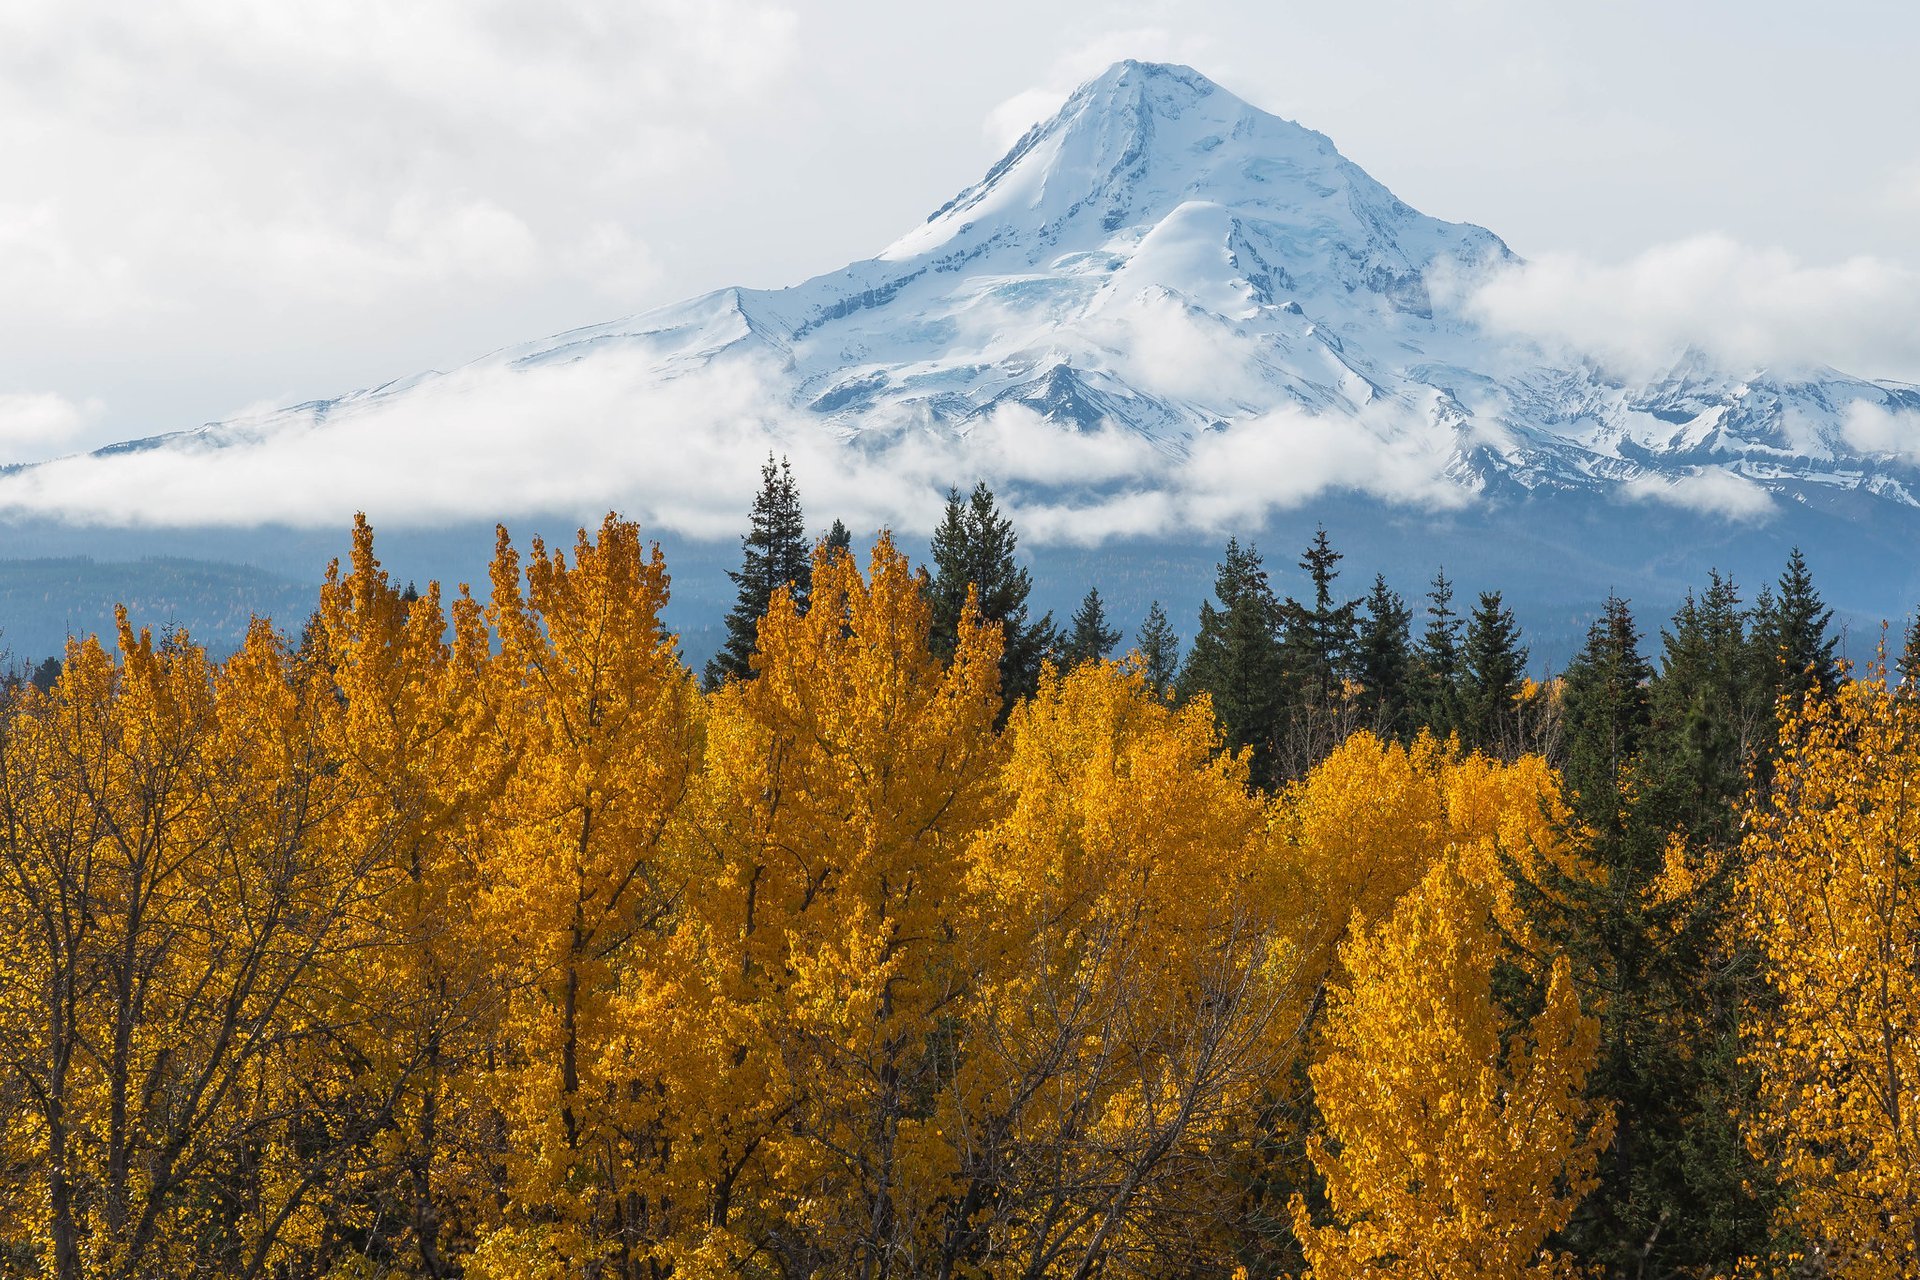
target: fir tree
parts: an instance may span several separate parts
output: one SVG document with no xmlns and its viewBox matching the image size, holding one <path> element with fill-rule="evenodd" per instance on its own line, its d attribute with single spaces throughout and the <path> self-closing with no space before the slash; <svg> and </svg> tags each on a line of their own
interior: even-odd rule
<svg viewBox="0 0 1920 1280">
<path fill-rule="evenodd" d="M 1920 612 L 1908 619 L 1904 628 L 1901 654 L 1896 661 L 1896 669 L 1901 681 L 1902 689 L 1910 696 L 1920 691 Z"/>
<path fill-rule="evenodd" d="M 1208 693 L 1228 744 L 1235 749 L 1251 748 L 1254 781 L 1267 785 L 1275 781 L 1274 760 L 1276 734 L 1283 705 L 1284 671 L 1276 624 L 1279 610 L 1258 551 L 1231 538 L 1217 572 L 1214 594 L 1219 606 L 1203 601 L 1197 633 L 1180 678 L 1179 689 L 1182 699 Z"/>
<path fill-rule="evenodd" d="M 1601 615 L 1589 628 L 1585 645 L 1568 666 L 1563 681 L 1567 743 L 1564 774 L 1580 818 L 1596 830 L 1609 830 L 1620 822 L 1623 777 L 1638 756 L 1650 722 L 1649 688 L 1653 668 L 1639 651 L 1640 635 L 1626 601 L 1609 595 Z"/>
<path fill-rule="evenodd" d="M 1322 525 L 1300 559 L 1298 566 L 1308 574 L 1314 595 L 1310 606 L 1288 597 L 1282 607 L 1282 628 L 1289 672 L 1307 693 L 1323 695 L 1338 686 L 1348 673 L 1356 638 L 1359 601 L 1336 602 L 1333 589 L 1342 555 L 1333 549 Z"/>
<path fill-rule="evenodd" d="M 822 541 L 822 547 L 829 559 L 842 555 L 850 555 L 852 551 L 852 534 L 841 520 L 836 518 Z"/>
<path fill-rule="evenodd" d="M 1839 637 L 1827 634 L 1833 612 L 1825 606 L 1816 589 L 1801 550 L 1795 547 L 1777 583 L 1778 594 L 1770 597 L 1754 619 L 1754 642 L 1772 661 L 1775 693 L 1789 697 L 1795 707 L 1807 693 L 1829 698 L 1839 685 L 1840 667 L 1836 652 Z"/>
<path fill-rule="evenodd" d="M 1056 642 L 1051 613 L 1030 623 L 1027 602 L 1031 589 L 1030 574 L 1014 559 L 1018 540 L 1010 519 L 1000 514 L 988 484 L 980 481 L 967 499 L 952 489 L 931 547 L 935 571 L 927 587 L 933 615 L 930 645 L 942 659 L 951 659 L 970 586 L 975 590 L 981 619 L 1003 627 L 1004 645 L 1001 661 L 1002 693 L 1007 707 L 1037 689 L 1042 662 Z"/>
<path fill-rule="evenodd" d="M 1136 646 L 1143 664 L 1143 673 L 1150 687 L 1164 699 L 1173 693 L 1179 658 L 1179 638 L 1173 630 L 1159 600 L 1151 603 L 1144 622 L 1136 635 Z"/>
<path fill-rule="evenodd" d="M 1768 666 L 1747 635 L 1747 619 L 1734 581 L 1715 572 L 1698 598 L 1690 591 L 1662 636 L 1661 668 L 1649 690 L 1650 723 L 1643 783 L 1662 792 L 1659 804 L 1690 832 L 1717 842 L 1733 838 L 1734 806 L 1745 788 L 1747 763 L 1771 735 L 1772 697 Z"/>
<path fill-rule="evenodd" d="M 1461 634 L 1464 620 L 1452 609 L 1453 585 L 1442 569 L 1437 571 L 1427 595 L 1427 622 L 1416 655 L 1418 666 L 1418 712 L 1423 726 L 1442 736 L 1462 731 L 1461 679 L 1462 675 Z"/>
<path fill-rule="evenodd" d="M 58 682 L 63 670 L 63 665 L 60 659 L 55 657 L 48 657 L 32 669 L 31 673 L 28 677 L 28 683 L 43 694 L 50 693 Z"/>
<path fill-rule="evenodd" d="M 1103 602 L 1096 587 L 1090 588 L 1076 612 L 1072 615 L 1061 653 L 1063 666 L 1070 668 L 1086 663 L 1104 661 L 1121 638 L 1121 631 L 1108 625 Z"/>
<path fill-rule="evenodd" d="M 1359 621 L 1353 664 L 1361 689 L 1359 696 L 1364 722 L 1382 736 L 1401 736 L 1410 728 L 1414 659 L 1411 635 L 1412 612 L 1403 598 L 1389 587 L 1383 575 L 1376 576 Z"/>
<path fill-rule="evenodd" d="M 787 587 L 803 610 L 811 584 L 811 556 L 797 490 L 787 459 L 776 462 L 771 454 L 762 469 L 762 485 L 752 507 L 749 532 L 742 538 L 742 568 L 728 573 L 737 590 L 736 602 L 725 618 L 726 637 L 719 653 L 706 665 L 705 679 L 710 688 L 728 679 L 750 679 L 760 620 L 765 616 L 774 592 Z"/>
<path fill-rule="evenodd" d="M 1520 631 L 1512 612 L 1503 605 L 1501 592 L 1482 592 L 1467 625 L 1465 643 L 1460 655 L 1462 732 L 1466 745 L 1498 753 L 1512 744 L 1516 702 L 1522 690 L 1528 651 L 1520 642 Z"/>
<path fill-rule="evenodd" d="M 1739 720 L 1755 672 L 1735 588 L 1716 574 L 1699 599 L 1689 594 L 1664 637 L 1663 670 L 1649 682 L 1636 628 L 1624 602 L 1612 598 L 1565 676 L 1569 780 L 1585 855 L 1601 872 L 1596 876 L 1549 873 L 1549 885 L 1521 887 L 1536 929 L 1589 975 L 1602 1028 L 1600 1056 L 1588 1088 L 1614 1102 L 1615 1139 L 1600 1163 L 1598 1188 L 1579 1208 L 1564 1238 L 1577 1257 L 1608 1275 L 1707 1274 L 1731 1258 L 1764 1254 L 1771 1211 L 1767 1177 L 1740 1136 L 1737 1116 L 1748 1084 L 1737 1031 L 1746 962 L 1724 950 L 1720 928 L 1734 884 L 1734 858 L 1705 851 L 1733 847 L 1734 796 L 1742 785 Z M 1682 896 L 1663 888 L 1674 834 L 1685 835 L 1703 872 Z"/>
</svg>

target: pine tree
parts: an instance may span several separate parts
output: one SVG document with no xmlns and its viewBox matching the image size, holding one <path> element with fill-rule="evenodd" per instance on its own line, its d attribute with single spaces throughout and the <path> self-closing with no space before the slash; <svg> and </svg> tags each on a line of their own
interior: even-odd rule
<svg viewBox="0 0 1920 1280">
<path fill-rule="evenodd" d="M 736 602 L 725 618 L 726 637 L 719 653 L 706 665 L 705 680 L 710 689 L 729 679 L 751 679 L 759 624 L 775 591 L 787 587 L 803 608 L 811 581 L 811 558 L 796 486 L 785 458 L 776 463 L 771 453 L 762 469 L 762 486 L 752 506 L 750 530 L 742 539 L 742 568 L 728 573 L 737 590 Z"/>
<path fill-rule="evenodd" d="M 1355 644 L 1360 601 L 1335 602 L 1333 587 L 1339 575 L 1337 566 L 1343 555 L 1333 549 L 1323 525 L 1319 527 L 1298 564 L 1308 575 L 1314 592 L 1311 607 L 1289 597 L 1282 606 L 1282 628 L 1289 672 L 1304 692 L 1323 695 L 1336 688 L 1348 673 Z"/>
<path fill-rule="evenodd" d="M 1512 612 L 1503 605 L 1501 592 L 1481 592 L 1477 605 L 1468 622 L 1464 647 L 1461 654 L 1463 738 L 1468 746 L 1498 753 L 1511 744 L 1516 701 L 1522 689 L 1528 649 L 1520 643 L 1520 631 Z"/>
<path fill-rule="evenodd" d="M 852 534 L 841 520 L 836 518 L 822 541 L 823 548 L 830 560 L 840 555 L 850 555 L 852 551 Z"/>
<path fill-rule="evenodd" d="M 1578 1257 L 1612 1275 L 1702 1274 L 1764 1249 L 1769 1212 L 1768 1181 L 1740 1137 L 1736 1118 L 1748 1086 L 1736 1027 L 1747 961 L 1723 951 L 1719 935 L 1734 881 L 1727 850 L 1743 776 L 1754 668 L 1734 584 L 1716 574 L 1699 598 L 1689 593 L 1663 637 L 1662 671 L 1650 681 L 1626 604 L 1612 599 L 1565 677 L 1569 745 L 1568 780 L 1578 791 L 1574 803 L 1598 877 L 1560 875 L 1529 899 L 1533 926 L 1585 974 L 1602 1021 L 1602 1044 L 1591 1087 L 1615 1102 L 1617 1132 L 1599 1168 L 1600 1187 L 1580 1208 L 1564 1237 Z"/>
<path fill-rule="evenodd" d="M 1411 728 L 1414 658 L 1411 636 L 1412 613 L 1403 598 L 1389 587 L 1383 575 L 1376 575 L 1373 586 L 1364 603 L 1364 615 L 1360 618 L 1354 656 L 1354 673 L 1361 686 L 1360 705 L 1366 723 L 1380 736 L 1401 736 Z"/>
<path fill-rule="evenodd" d="M 1142 658 L 1144 674 L 1151 688 L 1163 699 L 1173 694 L 1179 659 L 1179 640 L 1158 600 L 1154 600 L 1150 605 L 1146 618 L 1136 635 L 1136 646 Z"/>
<path fill-rule="evenodd" d="M 1086 663 L 1104 661 L 1121 638 L 1121 632 L 1107 623 L 1103 602 L 1096 587 L 1090 588 L 1082 603 L 1073 615 L 1061 652 L 1063 667 L 1070 668 Z"/>
<path fill-rule="evenodd" d="M 1733 581 L 1714 572 L 1704 593 L 1689 593 L 1662 637 L 1661 669 L 1650 688 L 1650 724 L 1643 784 L 1661 790 L 1661 807 L 1696 838 L 1724 844 L 1734 836 L 1735 805 L 1745 789 L 1748 762 L 1770 737 L 1773 710 L 1771 684 L 1765 673 L 1771 664 L 1750 640 L 1738 590 Z"/>
<path fill-rule="evenodd" d="M 1461 634 L 1464 622 L 1452 609 L 1453 585 L 1442 569 L 1437 571 L 1427 596 L 1427 622 L 1417 653 L 1419 689 L 1416 710 L 1423 726 L 1442 736 L 1462 730 L 1461 679 L 1462 675 Z"/>
<path fill-rule="evenodd" d="M 989 486 L 981 481 L 964 500 L 957 489 L 950 491 L 942 522 L 934 536 L 931 549 L 935 572 L 927 587 L 932 611 L 931 648 L 943 660 L 952 657 L 970 586 L 975 590 L 981 619 L 1001 626 L 1005 640 L 1001 659 L 1002 695 L 1008 707 L 1036 690 L 1043 661 L 1055 644 L 1056 630 L 1050 613 L 1030 623 L 1027 602 L 1031 589 L 1030 574 L 1014 559 L 1018 541 L 1010 518 L 1000 514 Z"/>
<path fill-rule="evenodd" d="M 1897 672 L 1900 678 L 1902 691 L 1910 696 L 1920 691 L 1920 612 L 1908 619 L 1904 628 L 1902 651 L 1896 663 Z"/>
<path fill-rule="evenodd" d="M 1610 830 L 1619 824 L 1624 774 L 1637 757 L 1650 722 L 1649 688 L 1653 669 L 1639 651 L 1640 635 L 1626 601 L 1610 594 L 1599 617 L 1590 627 L 1585 646 L 1569 665 L 1563 679 L 1567 742 L 1564 775 L 1574 794 L 1575 813 L 1596 830 Z"/>
<path fill-rule="evenodd" d="M 1762 606 L 1757 606 L 1753 634 L 1755 645 L 1770 658 L 1775 692 L 1790 698 L 1795 712 L 1809 691 L 1824 699 L 1831 697 L 1839 685 L 1840 667 L 1836 652 L 1839 637 L 1827 634 L 1833 612 L 1825 606 L 1814 585 L 1801 550 L 1795 546 L 1777 584 L 1778 594 L 1768 597 Z"/>
<path fill-rule="evenodd" d="M 1252 779 L 1263 785 L 1273 783 L 1275 738 L 1284 702 L 1284 670 L 1276 626 L 1279 608 L 1257 549 L 1230 539 L 1217 573 L 1214 594 L 1220 606 L 1203 601 L 1198 630 L 1178 685 L 1183 699 L 1207 693 L 1231 748 L 1252 748 Z"/>
</svg>

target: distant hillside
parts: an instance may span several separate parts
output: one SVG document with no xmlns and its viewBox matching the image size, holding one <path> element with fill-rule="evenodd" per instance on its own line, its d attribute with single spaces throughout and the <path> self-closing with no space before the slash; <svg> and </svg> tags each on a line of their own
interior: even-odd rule
<svg viewBox="0 0 1920 1280">
<path fill-rule="evenodd" d="M 269 616 L 284 628 L 297 628 L 316 604 L 316 587 L 246 565 L 160 557 L 121 562 L 102 562 L 86 557 L 28 559 L 0 559 L 0 645 L 14 662 L 60 654 L 69 635 L 112 634 L 115 604 L 125 603 L 134 622 L 160 631 L 178 625 L 218 654 L 238 646 L 253 615 Z"/>
</svg>

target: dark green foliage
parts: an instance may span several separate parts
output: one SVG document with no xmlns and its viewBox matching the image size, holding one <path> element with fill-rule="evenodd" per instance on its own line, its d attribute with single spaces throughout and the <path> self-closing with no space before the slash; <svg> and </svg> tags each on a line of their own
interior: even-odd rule
<svg viewBox="0 0 1920 1280">
<path fill-rule="evenodd" d="M 1638 632 L 1623 602 L 1611 601 L 1566 675 L 1567 771 L 1589 856 L 1605 873 L 1597 882 L 1563 875 L 1523 893 L 1542 937 L 1571 955 L 1588 980 L 1602 1027 L 1601 1053 L 1588 1088 L 1614 1103 L 1617 1133 L 1598 1170 L 1599 1186 L 1578 1211 L 1563 1238 L 1578 1258 L 1613 1276 L 1723 1274 L 1737 1258 L 1765 1252 L 1774 1195 L 1768 1178 L 1741 1140 L 1737 1118 L 1751 1093 L 1751 1074 L 1740 1062 L 1739 1010 L 1747 998 L 1748 959 L 1727 947 L 1721 932 L 1738 872 L 1736 817 L 1748 767 L 1771 749 L 1771 658 L 1753 642 L 1735 585 L 1715 573 L 1701 596 L 1688 595 L 1663 638 L 1661 671 L 1650 679 L 1638 651 Z M 1682 895 L 1655 892 L 1676 835 L 1712 870 Z"/>
<path fill-rule="evenodd" d="M 797 604 L 804 609 L 811 582 L 811 554 L 796 486 L 788 462 L 783 458 L 777 464 L 771 454 L 762 469 L 762 486 L 754 501 L 749 532 L 742 539 L 742 568 L 728 573 L 737 590 L 736 602 L 725 618 L 726 640 L 704 671 L 709 688 L 729 679 L 751 679 L 759 621 L 765 616 L 774 592 L 789 587 Z"/>
<path fill-rule="evenodd" d="M 1179 638 L 1173 630 L 1159 600 L 1151 603 L 1145 620 L 1136 635 L 1135 643 L 1143 664 L 1143 673 L 1149 685 L 1163 698 L 1170 697 L 1174 690 L 1179 658 Z"/>
<path fill-rule="evenodd" d="M 1517 699 L 1523 686 L 1528 650 L 1520 641 L 1520 631 L 1512 611 L 1506 608 L 1498 591 L 1482 592 L 1467 625 L 1465 642 L 1460 654 L 1460 729 L 1464 745 L 1497 753 L 1506 752 L 1517 742 Z"/>
<path fill-rule="evenodd" d="M 1383 576 L 1376 575 L 1371 591 L 1363 602 L 1353 659 L 1354 675 L 1360 686 L 1359 703 L 1362 724 L 1381 736 L 1406 737 L 1414 725 L 1415 661 L 1411 633 L 1412 612 L 1403 598 L 1389 587 Z"/>
<path fill-rule="evenodd" d="M 1461 633 L 1464 622 L 1452 608 L 1453 585 L 1442 570 L 1437 571 L 1427 595 L 1427 622 L 1416 653 L 1416 709 L 1420 723 L 1442 737 L 1461 730 L 1463 713 L 1460 684 L 1462 675 Z"/>
<path fill-rule="evenodd" d="M 1332 588 L 1339 575 L 1337 565 L 1343 556 L 1332 548 L 1324 527 L 1319 528 L 1298 564 L 1307 573 L 1314 592 L 1311 606 L 1287 597 L 1281 609 L 1281 631 L 1289 676 L 1299 692 L 1322 699 L 1348 675 L 1356 640 L 1359 600 L 1336 602 Z"/>
<path fill-rule="evenodd" d="M 1621 784 L 1630 763 L 1639 755 L 1650 721 L 1651 666 L 1639 649 L 1640 635 L 1626 601 L 1610 595 L 1599 618 L 1591 625 L 1585 646 L 1568 667 L 1563 678 L 1566 754 L 1563 771 L 1579 818 L 1597 830 L 1610 830 L 1619 822 L 1622 805 Z"/>
<path fill-rule="evenodd" d="M 48 657 L 32 669 L 27 682 L 42 693 L 50 693 L 62 674 L 63 664 L 59 658 Z"/>
<path fill-rule="evenodd" d="M 950 492 L 943 519 L 934 536 L 931 548 L 935 571 L 927 587 L 933 614 L 931 639 L 932 649 L 944 659 L 953 656 L 970 586 L 975 591 L 981 619 L 1002 626 L 1005 642 L 1001 660 L 1002 693 L 1008 706 L 1036 690 L 1043 661 L 1056 642 L 1051 613 L 1030 623 L 1027 602 L 1031 589 L 1030 573 L 1014 559 L 1018 541 L 1010 519 L 999 514 L 990 488 L 982 481 L 965 500 L 956 489 Z"/>
<path fill-rule="evenodd" d="M 1090 589 L 1073 615 L 1061 649 L 1062 665 L 1068 668 L 1091 662 L 1100 662 L 1107 658 L 1121 638 L 1121 632 L 1107 623 L 1104 606 L 1096 586 Z"/>
<path fill-rule="evenodd" d="M 1276 626 L 1279 609 L 1257 550 L 1232 539 L 1227 545 L 1223 561 L 1218 567 L 1214 592 L 1218 604 L 1203 602 L 1197 634 L 1180 677 L 1179 692 L 1184 699 L 1208 693 L 1229 745 L 1234 749 L 1251 748 L 1253 780 L 1264 785 L 1274 781 L 1275 736 L 1283 706 L 1284 670 Z"/>
<path fill-rule="evenodd" d="M 829 559 L 842 555 L 852 555 L 852 536 L 850 531 L 842 521 L 836 518 L 822 541 L 822 546 Z"/>
<path fill-rule="evenodd" d="M 1839 637 L 1827 634 L 1833 612 L 1824 606 L 1800 550 L 1795 547 L 1777 584 L 1777 593 L 1757 603 L 1753 626 L 1754 645 L 1771 659 L 1776 692 L 1797 702 L 1809 692 L 1829 698 L 1837 687 L 1841 673 L 1836 651 Z"/>
</svg>

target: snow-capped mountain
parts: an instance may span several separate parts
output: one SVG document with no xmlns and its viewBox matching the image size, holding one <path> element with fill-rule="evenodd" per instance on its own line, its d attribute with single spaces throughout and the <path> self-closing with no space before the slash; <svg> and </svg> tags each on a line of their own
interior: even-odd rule
<svg viewBox="0 0 1920 1280">
<path fill-rule="evenodd" d="M 772 375 L 782 409 L 846 439 L 876 441 L 916 428 L 964 435 L 1003 408 L 1020 405 L 1059 425 L 1124 428 L 1177 458 L 1201 435 L 1284 409 L 1345 418 L 1438 460 L 1447 480 L 1469 491 L 1676 485 L 1715 475 L 1753 491 L 1835 487 L 1917 504 L 1910 454 L 1858 427 L 1862 417 L 1920 411 L 1920 388 L 1855 379 L 1831 370 L 1722 370 L 1692 351 L 1653 381 L 1623 379 L 1597 363 L 1482 329 L 1468 305 L 1476 284 L 1519 261 L 1493 232 L 1430 218 L 1406 205 L 1314 131 L 1254 108 L 1190 68 L 1126 61 L 1080 88 L 1053 118 L 1033 128 L 982 178 L 876 256 L 784 290 L 724 289 L 690 301 L 497 352 L 474 366 L 522 370 L 611 355 L 649 363 L 662 381 L 745 362 Z M 118 447 L 177 448 L 257 441 L 411 395 L 440 376 L 431 374 L 277 414 Z"/>
</svg>

